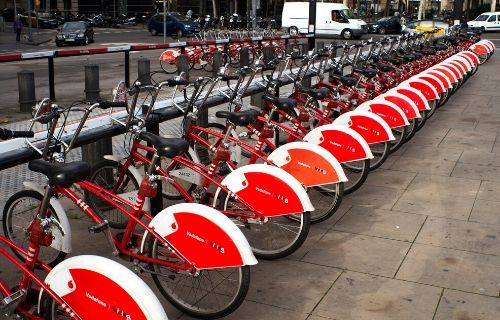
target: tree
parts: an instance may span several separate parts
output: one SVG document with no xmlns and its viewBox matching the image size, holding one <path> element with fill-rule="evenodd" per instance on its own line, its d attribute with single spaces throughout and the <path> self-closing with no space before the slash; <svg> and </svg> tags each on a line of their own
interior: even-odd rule
<svg viewBox="0 0 500 320">
<path fill-rule="evenodd" d="M 216 17 L 217 15 L 217 0 L 212 0 L 213 12 L 213 17 Z"/>
</svg>

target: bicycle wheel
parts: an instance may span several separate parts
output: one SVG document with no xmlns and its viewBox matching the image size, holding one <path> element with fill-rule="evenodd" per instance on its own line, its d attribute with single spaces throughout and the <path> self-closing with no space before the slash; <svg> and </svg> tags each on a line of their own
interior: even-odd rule
<svg viewBox="0 0 500 320">
<path fill-rule="evenodd" d="M 395 152 L 407 141 L 406 137 L 408 133 L 408 126 L 402 126 L 404 127 L 393 128 L 392 131 L 393 134 L 396 139 L 395 141 L 391 141 L 390 144 L 390 153 L 394 153 Z"/>
<path fill-rule="evenodd" d="M 168 74 L 173 74 L 177 72 L 178 68 L 177 63 L 177 59 L 176 59 L 168 62 L 163 60 L 160 60 L 160 65 L 163 71 Z"/>
<path fill-rule="evenodd" d="M 39 207 L 43 198 L 41 194 L 32 190 L 22 190 L 11 196 L 6 203 L 3 211 L 2 222 L 3 230 L 5 237 L 24 249 L 28 250 L 29 240 L 29 234 L 27 230 L 33 219 L 37 215 Z M 39 259 L 52 267 L 63 261 L 67 254 L 51 247 L 40 247 Z M 58 221 L 60 220 L 53 208 L 49 203 L 49 214 Z M 54 238 L 62 238 L 62 234 L 60 230 L 56 228 L 52 228 Z M 26 257 L 17 251 L 11 250 L 20 260 L 24 261 Z"/>
<path fill-rule="evenodd" d="M 240 306 L 247 294 L 250 282 L 250 266 L 201 270 L 194 274 L 187 272 L 179 272 L 175 270 L 155 264 L 150 264 L 149 267 L 153 270 L 152 277 L 157 287 L 163 296 L 171 303 L 179 309 L 186 313 L 195 317 L 207 319 L 213 319 L 223 317 L 229 315 Z M 180 265 L 184 262 L 174 258 L 173 259 L 170 248 L 164 246 L 155 238 L 149 236 L 148 245 L 150 257 L 154 259 L 159 259 Z"/>
<path fill-rule="evenodd" d="M 374 170 L 381 166 L 385 161 L 390 153 L 390 149 L 391 143 L 390 141 L 380 143 L 372 144 L 371 143 L 370 148 L 374 157 L 374 158 L 370 160 L 370 170 Z"/>
<path fill-rule="evenodd" d="M 420 111 L 421 117 L 418 122 L 417 128 L 417 132 L 418 131 L 423 127 L 427 120 L 427 114 L 428 110 Z"/>
<path fill-rule="evenodd" d="M 416 118 L 409 120 L 410 124 L 409 126 L 407 135 L 405 137 L 405 142 L 409 141 L 414 136 L 418 129 L 418 125 L 420 121 L 420 119 L 419 118 Z"/>
<path fill-rule="evenodd" d="M 312 188 L 307 188 L 307 192 L 309 197 L 311 201 L 314 205 L 315 209 L 314 211 L 310 213 L 311 224 L 319 223 L 328 219 L 333 216 L 339 207 L 342 201 L 344 192 L 344 183 L 340 182 L 335 184 L 314 187 Z"/>
<path fill-rule="evenodd" d="M 310 212 L 306 212 L 298 214 L 292 219 L 287 216 L 268 217 L 265 221 L 254 223 L 242 223 L 237 220 L 233 220 L 238 225 L 250 244 L 254 253 L 257 258 L 271 260 L 285 257 L 296 251 L 303 243 L 307 237 L 310 226 Z M 248 209 L 228 195 L 225 191 L 221 191 L 218 200 L 218 208 L 224 211 L 236 212 L 239 214 L 251 214 Z"/>
<path fill-rule="evenodd" d="M 101 187 L 118 195 L 122 195 L 124 198 L 129 199 L 133 202 L 139 188 L 139 183 L 129 170 L 125 171 L 120 184 L 119 184 L 120 173 L 122 169 L 120 164 L 114 161 L 104 160 L 95 165 L 92 169 L 92 173 L 88 180 Z M 124 229 L 128 223 L 129 217 L 115 207 L 89 191 L 85 190 L 85 201 L 103 220 L 107 220 L 110 226 L 117 229 Z M 127 208 L 131 210 L 133 208 Z"/>
<path fill-rule="evenodd" d="M 342 166 L 348 180 L 348 181 L 344 183 L 344 194 L 348 194 L 353 192 L 361 187 L 364 182 L 366 181 L 368 174 L 370 170 L 370 159 L 363 159 L 365 160 L 354 161 L 343 163 Z"/>
</svg>

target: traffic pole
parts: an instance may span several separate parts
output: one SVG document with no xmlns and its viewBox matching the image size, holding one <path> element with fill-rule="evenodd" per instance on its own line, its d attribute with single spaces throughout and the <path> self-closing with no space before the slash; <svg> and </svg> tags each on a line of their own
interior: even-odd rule
<svg viewBox="0 0 500 320">
<path fill-rule="evenodd" d="M 315 42 L 316 34 L 315 30 L 316 20 L 316 0 L 310 0 L 309 3 L 309 15 L 308 30 L 308 34 L 313 33 L 313 37 L 308 38 L 309 50 L 313 50 L 315 46 Z"/>
</svg>

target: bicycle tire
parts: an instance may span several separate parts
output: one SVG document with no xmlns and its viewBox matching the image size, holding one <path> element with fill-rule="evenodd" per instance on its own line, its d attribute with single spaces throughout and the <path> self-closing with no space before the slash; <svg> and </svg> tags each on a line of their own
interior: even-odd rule
<svg viewBox="0 0 500 320">
<path fill-rule="evenodd" d="M 235 222 L 248 240 L 256 257 L 261 259 L 270 260 L 274 260 L 288 256 L 297 250 L 304 242 L 309 232 L 310 226 L 310 212 L 305 212 L 296 215 L 296 219 L 288 219 L 287 216 L 269 217 L 265 223 L 261 224 L 242 224 L 235 220 Z M 277 235 L 277 231 L 269 231 L 271 224 L 276 225 L 280 231 L 286 230 L 287 232 L 294 229 L 299 229 L 295 236 L 292 235 L 292 241 L 286 240 L 284 236 L 278 235 L 277 239 L 282 242 L 286 242 L 282 247 L 276 248 L 264 248 L 264 246 L 256 247 L 256 243 L 271 242 L 275 241 L 276 239 L 269 241 L 269 237 Z M 226 191 L 221 191 L 217 200 L 219 210 L 232 211 L 228 210 L 230 199 Z M 283 226 L 286 222 L 295 223 L 289 225 L 285 228 Z M 252 226 L 256 232 L 255 237 L 249 232 L 252 232 Z"/>
<path fill-rule="evenodd" d="M 26 204 L 30 207 L 22 209 L 24 210 L 20 213 L 27 213 L 30 218 L 24 219 L 26 223 L 30 223 L 33 217 L 37 214 L 39 206 L 43 198 L 41 194 L 32 190 L 22 190 L 10 196 L 5 205 L 2 216 L 2 226 L 5 237 L 21 247 L 27 250 L 27 242 L 16 241 L 16 237 L 13 236 L 12 215 L 12 211 L 14 206 L 18 205 L 23 198 L 35 200 L 36 204 Z M 67 253 L 55 249 L 51 247 L 41 247 L 38 259 L 52 267 L 54 267 L 66 258 Z M 25 262 L 26 257 L 17 251 L 11 248 L 11 250 L 18 259 Z M 59 218 L 53 207 L 49 204 L 50 214 L 54 216 L 59 222 Z M 29 236 L 25 229 L 22 233 L 24 236 L 24 241 L 28 241 Z M 38 265 L 36 269 L 42 269 Z M 43 258 L 47 255 L 49 258 Z M 58 236 L 62 237 L 62 234 Z"/>
<path fill-rule="evenodd" d="M 88 179 L 91 182 L 108 190 L 115 190 L 119 194 L 132 192 L 139 189 L 140 181 L 136 180 L 129 170 L 125 171 L 125 176 L 123 180 L 125 185 L 116 188 L 117 177 L 121 169 L 121 164 L 117 162 L 109 160 L 103 160 L 98 163 L 92 168 L 92 172 Z M 117 229 L 125 229 L 130 218 L 120 211 L 90 192 L 86 190 L 84 192 L 85 202 L 91 207 L 94 212 L 100 216 L 103 220 L 107 220 L 111 227 Z M 98 174 L 109 169 L 113 170 L 112 174 L 106 173 L 104 174 L 108 177 L 103 177 L 98 182 Z M 104 212 L 105 209 L 114 210 L 110 213 Z M 114 179 L 111 183 L 110 178 Z"/>
<path fill-rule="evenodd" d="M 405 138 L 405 141 L 407 141 L 411 140 L 417 131 L 418 129 L 418 125 L 420 121 L 420 119 L 419 118 L 415 118 L 410 120 L 409 119 L 410 124 L 409 128 L 408 133 Z"/>
<path fill-rule="evenodd" d="M 344 183 L 344 195 L 349 194 L 355 191 L 361 187 L 366 180 L 368 176 L 370 169 L 370 159 L 365 159 L 363 160 L 350 162 L 342 164 L 342 167 L 348 179 L 348 181 Z M 352 177 L 354 173 L 357 175 L 357 179 Z M 360 163 L 359 166 L 354 165 L 357 163 Z"/>
<path fill-rule="evenodd" d="M 234 295 L 231 296 L 231 301 L 219 310 L 209 311 L 200 311 L 201 307 L 191 304 L 186 301 L 181 301 L 182 299 L 177 292 L 171 292 L 178 287 L 176 286 L 171 290 L 163 284 L 160 278 L 175 281 L 175 279 L 182 276 L 189 277 L 196 280 L 203 279 L 202 274 L 214 271 L 220 273 L 221 269 L 205 270 L 201 270 L 199 276 L 193 277 L 189 275 L 179 273 L 170 269 L 167 276 L 162 275 L 159 266 L 151 263 L 148 267 L 155 272 L 151 274 L 155 284 L 160 292 L 169 302 L 182 311 L 194 317 L 206 319 L 214 319 L 223 317 L 229 315 L 241 305 L 247 294 L 250 283 L 250 266 L 245 266 L 230 268 L 238 271 L 238 286 Z M 159 244 L 157 238 L 149 237 L 148 242 L 149 257 L 157 260 Z M 206 301 L 208 293 L 201 299 Z M 221 290 L 220 284 L 216 287 Z M 212 280 L 209 276 L 204 278 Z M 196 303 L 202 302 L 197 299 Z M 165 259 L 167 255 L 162 255 Z M 195 286 L 193 280 L 190 281 Z M 213 307 L 213 304 L 208 303 Z"/>
<path fill-rule="evenodd" d="M 327 186 L 321 186 L 310 188 L 306 190 L 312 202 L 314 203 L 315 209 L 311 214 L 311 224 L 315 224 L 327 220 L 335 214 L 340 206 L 342 202 L 343 197 L 344 193 L 344 184 L 345 183 L 342 182 L 334 184 L 335 191 Z M 320 202 L 314 200 L 314 196 L 309 195 L 310 194 L 310 190 L 314 190 L 320 193 L 325 195 L 330 200 L 329 204 L 327 208 L 322 208 L 318 205 Z"/>
<path fill-rule="evenodd" d="M 390 153 L 393 153 L 397 151 L 407 140 L 406 141 L 406 137 L 408 134 L 408 126 L 402 126 L 404 127 L 397 128 L 393 128 L 392 131 L 396 139 L 395 141 L 391 141 L 390 146 Z"/>
<path fill-rule="evenodd" d="M 175 63 L 167 63 L 166 61 L 160 60 L 160 66 L 163 71 L 168 74 L 173 74 L 177 72 L 178 70 L 177 61 L 176 59 Z"/>
<path fill-rule="evenodd" d="M 390 148 L 391 142 L 389 141 L 370 145 L 370 149 L 372 150 L 372 154 L 374 155 L 374 158 L 370 160 L 370 170 L 374 170 L 380 167 L 385 161 L 388 157 L 390 153 Z M 377 146 L 377 149 L 375 149 L 375 146 Z M 380 145 L 380 149 L 378 148 Z"/>
</svg>

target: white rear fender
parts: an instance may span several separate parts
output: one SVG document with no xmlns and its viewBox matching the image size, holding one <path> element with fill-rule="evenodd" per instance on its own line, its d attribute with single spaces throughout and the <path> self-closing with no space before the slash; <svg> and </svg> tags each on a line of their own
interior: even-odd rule
<svg viewBox="0 0 500 320">
<path fill-rule="evenodd" d="M 184 257 L 198 269 L 220 268 L 247 265 L 256 265 L 257 261 L 246 238 L 236 225 L 226 216 L 214 208 L 195 203 L 179 203 L 171 206 L 163 210 L 155 216 L 149 225 Z M 143 253 L 145 249 L 145 240 L 149 234 L 146 230 L 141 247 Z"/>
<path fill-rule="evenodd" d="M 476 43 L 484 46 L 488 49 L 489 54 L 490 53 L 493 52 L 494 48 L 494 46 L 492 42 L 484 39 Z"/>
<path fill-rule="evenodd" d="M 453 64 L 449 62 L 445 61 L 439 64 L 439 66 L 441 66 L 445 67 L 449 70 L 454 74 L 456 79 L 460 79 L 462 78 L 461 71 Z"/>
<path fill-rule="evenodd" d="M 477 55 L 480 56 L 489 54 L 489 53 L 491 50 L 487 45 L 483 44 L 479 43 L 474 44 L 469 47 L 469 49 Z"/>
<path fill-rule="evenodd" d="M 282 169 L 274 166 L 262 164 L 252 164 L 240 167 L 230 173 L 222 180 L 221 184 L 226 187 L 240 199 L 250 206 L 253 210 L 263 216 L 275 216 L 301 213 L 314 210 L 306 191 L 297 179 Z M 214 200 L 216 201 L 220 192 L 220 187 Z"/>
<path fill-rule="evenodd" d="M 403 111 L 405 115 L 408 119 L 420 118 L 421 116 L 419 112 L 418 108 L 414 101 L 405 95 L 401 94 L 396 91 L 391 91 L 378 96 L 375 99 L 375 101 L 379 100 L 384 101 L 389 101 L 393 103 L 399 107 Z"/>
<path fill-rule="evenodd" d="M 130 270 L 119 263 L 103 257 L 88 255 L 80 255 L 66 259 L 49 272 L 44 281 L 64 302 L 68 304 L 80 319 L 125 319 L 168 320 L 167 316 L 159 301 L 149 286 Z M 41 302 L 43 290 L 39 294 L 39 302 Z M 39 305 L 39 312 L 41 303 Z"/>
<path fill-rule="evenodd" d="M 421 79 L 425 80 L 431 84 L 436 90 L 438 94 L 442 94 L 443 93 L 447 90 L 443 83 L 435 76 L 431 74 L 424 72 L 415 76 L 416 79 Z"/>
<path fill-rule="evenodd" d="M 460 62 L 455 59 L 453 58 L 455 57 L 450 57 L 450 58 L 446 60 L 446 62 L 456 67 L 456 68 L 459 72 L 462 78 L 463 77 L 465 76 L 467 72 L 467 68 Z"/>
<path fill-rule="evenodd" d="M 392 102 L 382 99 L 377 100 L 371 100 L 363 103 L 356 108 L 356 110 L 360 111 L 362 110 L 374 113 L 381 117 L 389 126 L 390 128 L 394 128 L 401 127 L 409 125 L 408 119 L 404 113 L 397 105 Z"/>
<path fill-rule="evenodd" d="M 120 194 L 117 195 L 124 199 L 130 202 L 135 203 L 137 199 L 137 196 L 138 190 L 135 190 Z M 128 169 L 129 172 L 139 184 L 140 184 L 143 178 L 143 177 L 137 168 L 133 166 L 129 166 Z M 121 160 L 117 157 L 113 155 L 106 155 L 103 157 L 107 160 L 115 162 L 119 164 L 123 164 L 123 160 Z M 145 211 L 150 211 L 150 200 L 151 199 L 147 198 L 144 202 L 143 209 Z"/>
<path fill-rule="evenodd" d="M 268 156 L 268 160 L 273 162 L 277 166 L 294 176 L 300 183 L 306 187 L 310 187 L 348 181 L 340 164 L 334 156 L 326 150 L 318 145 L 306 142 L 292 142 L 281 146 L 275 150 Z"/>
<path fill-rule="evenodd" d="M 474 52 L 470 51 L 462 51 L 458 53 L 460 55 L 469 57 L 473 62 L 476 67 L 478 65 L 480 61 L 479 58 Z"/>
<path fill-rule="evenodd" d="M 380 143 L 392 140 L 396 140 L 388 124 L 379 116 L 371 112 L 359 110 L 361 111 L 354 110 L 343 114 L 334 120 L 333 124 L 346 126 L 354 130 L 360 134 L 368 144 Z"/>
<path fill-rule="evenodd" d="M 415 104 L 416 104 L 419 111 L 431 110 L 428 102 L 425 96 L 418 90 L 408 85 L 402 84 L 401 84 L 396 87 L 387 92 L 396 92 L 404 95 L 413 100 Z"/>
<path fill-rule="evenodd" d="M 345 126 L 331 124 L 327 124 L 316 128 L 312 130 L 304 137 L 304 141 L 321 146 L 330 153 L 341 163 L 370 159 L 374 158 L 367 142 L 361 135 L 354 130 Z"/>
<path fill-rule="evenodd" d="M 443 73 L 448 79 L 451 83 L 456 83 L 458 82 L 458 78 L 456 77 L 454 72 L 448 67 L 444 65 L 437 65 L 435 66 L 430 68 L 429 70 L 436 70 Z"/>
<path fill-rule="evenodd" d="M 51 229 L 53 237 L 51 247 L 57 250 L 67 253 L 72 253 L 72 232 L 70 224 L 64 209 L 58 199 L 53 196 L 50 200 L 50 204 L 54 210 L 58 218 L 64 232 L 64 235 L 58 228 L 53 226 Z M 44 196 L 44 187 L 31 182 L 23 182 L 23 185 L 27 188 L 36 192 Z"/>
<path fill-rule="evenodd" d="M 403 82 L 403 84 L 406 84 L 416 89 L 420 90 L 423 95 L 425 96 L 428 101 L 436 100 L 439 99 L 439 95 L 437 91 L 432 84 L 427 81 L 423 79 L 416 78 L 412 78 Z"/>
<path fill-rule="evenodd" d="M 458 62 L 465 67 L 468 72 L 472 71 L 473 65 L 473 64 L 469 59 L 471 58 L 462 56 L 462 55 L 457 54 L 453 56 L 452 59 Z"/>
<path fill-rule="evenodd" d="M 451 81 L 448 78 L 445 74 L 438 70 L 434 69 L 431 69 L 424 71 L 424 74 L 429 74 L 434 76 L 437 77 L 444 87 L 449 90 L 453 88 Z"/>
</svg>

